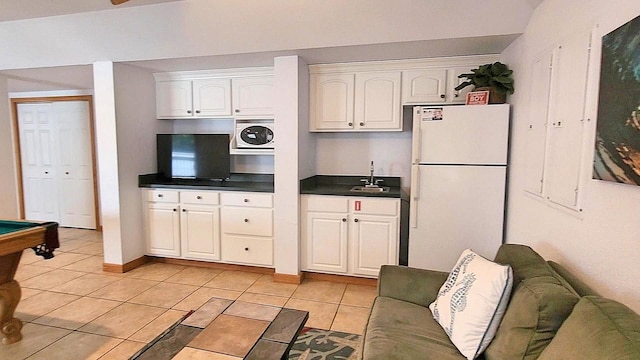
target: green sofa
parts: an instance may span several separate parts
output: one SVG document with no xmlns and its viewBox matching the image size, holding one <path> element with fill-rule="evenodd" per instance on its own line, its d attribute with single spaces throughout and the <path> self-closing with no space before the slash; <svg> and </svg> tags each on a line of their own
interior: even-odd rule
<svg viewBox="0 0 640 360">
<path fill-rule="evenodd" d="M 531 360 L 535 359 L 548 360 L 566 359 L 623 360 L 640 360 L 640 316 L 622 304 L 599 296 L 557 264 L 546 261 L 528 246 L 506 244 L 501 246 L 494 261 L 512 266 L 514 274 L 513 288 L 507 309 L 493 340 L 484 353 L 477 359 L 494 360 Z M 378 296 L 375 301 L 364 333 L 360 357 L 367 360 L 417 359 L 424 360 L 436 359 L 441 360 L 465 359 L 450 341 L 442 328 L 433 318 L 428 306 L 436 297 L 439 289 L 447 279 L 448 273 L 397 266 L 383 266 L 379 277 Z"/>
</svg>

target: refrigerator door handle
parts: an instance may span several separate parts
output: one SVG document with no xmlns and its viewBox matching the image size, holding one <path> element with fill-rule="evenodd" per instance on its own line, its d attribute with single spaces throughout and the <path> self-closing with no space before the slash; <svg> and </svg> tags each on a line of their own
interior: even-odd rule
<svg viewBox="0 0 640 360">
<path fill-rule="evenodd" d="M 419 175 L 420 168 L 415 164 L 412 168 L 411 192 L 410 207 L 410 228 L 417 228 L 417 202 L 419 199 L 420 194 L 419 193 L 419 179 L 420 173 Z"/>
<path fill-rule="evenodd" d="M 420 117 L 421 107 L 413 107 L 413 114 L 412 149 L 412 163 L 416 164 L 420 162 L 421 141 L 420 126 Z"/>
</svg>

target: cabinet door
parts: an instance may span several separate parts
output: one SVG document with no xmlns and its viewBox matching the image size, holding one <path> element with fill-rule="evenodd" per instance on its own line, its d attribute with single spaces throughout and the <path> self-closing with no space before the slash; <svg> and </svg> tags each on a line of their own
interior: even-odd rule
<svg viewBox="0 0 640 360">
<path fill-rule="evenodd" d="M 398 265 L 398 244 L 399 240 L 398 223 L 398 217 L 359 215 L 354 215 L 351 225 L 350 238 L 350 271 L 354 274 L 372 276 L 378 276 L 380 267 L 385 264 Z"/>
<path fill-rule="evenodd" d="M 207 79 L 205 80 L 193 80 L 193 108 L 195 115 L 199 117 L 214 116 L 231 116 L 231 83 L 230 79 Z"/>
<path fill-rule="evenodd" d="M 180 219 L 181 229 L 182 255 L 186 258 L 209 260 L 220 260 L 220 214 L 219 207 L 215 206 L 182 206 Z"/>
<path fill-rule="evenodd" d="M 314 270 L 344 273 L 348 271 L 347 261 L 348 227 L 348 218 L 346 214 L 307 212 L 306 226 L 305 242 L 307 254 L 306 265 L 308 270 Z"/>
<path fill-rule="evenodd" d="M 414 104 L 437 103 L 445 102 L 446 94 L 447 69 L 431 69 L 429 70 L 417 70 L 403 71 L 402 76 L 402 104 Z"/>
<path fill-rule="evenodd" d="M 147 206 L 147 249 L 149 254 L 153 255 L 176 256 L 180 256 L 180 227 L 179 222 L 180 218 L 178 212 L 178 204 L 154 203 L 148 203 Z"/>
<path fill-rule="evenodd" d="M 267 77 L 255 77 L 232 79 L 232 94 L 234 114 L 237 116 L 267 116 L 272 118 L 274 113 L 273 107 L 274 97 L 274 83 L 272 75 Z"/>
<path fill-rule="evenodd" d="M 156 109 L 158 118 L 172 118 L 191 117 L 193 116 L 192 99 L 192 94 L 191 81 L 185 80 L 181 80 L 177 81 L 160 81 L 156 82 Z"/>
<path fill-rule="evenodd" d="M 355 76 L 352 74 L 329 74 L 327 75 L 312 75 L 310 80 L 311 84 L 310 104 L 311 112 L 311 130 L 319 130 L 317 131 L 329 130 L 352 129 L 354 120 L 354 88 Z"/>
<path fill-rule="evenodd" d="M 354 112 L 355 128 L 361 130 L 401 130 L 401 114 L 400 93 L 401 71 L 391 72 L 361 73 L 356 74 L 355 91 L 355 108 Z"/>
<path fill-rule="evenodd" d="M 448 78 L 447 94 L 446 98 L 447 102 L 454 103 L 460 103 L 464 104 L 466 101 L 466 95 L 468 92 L 473 90 L 473 86 L 468 86 L 460 90 L 455 90 L 455 86 L 456 87 L 467 80 L 466 78 L 457 78 L 461 74 L 471 73 L 471 69 L 478 66 L 462 66 L 449 69 Z"/>
</svg>

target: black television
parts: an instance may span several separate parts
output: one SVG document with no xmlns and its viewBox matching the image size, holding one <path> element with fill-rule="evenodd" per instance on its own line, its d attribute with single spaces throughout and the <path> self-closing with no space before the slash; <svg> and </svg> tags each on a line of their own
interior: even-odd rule
<svg viewBox="0 0 640 360">
<path fill-rule="evenodd" d="M 157 134 L 157 168 L 160 175 L 166 178 L 187 179 L 220 180 L 229 179 L 230 173 L 229 134 Z"/>
</svg>

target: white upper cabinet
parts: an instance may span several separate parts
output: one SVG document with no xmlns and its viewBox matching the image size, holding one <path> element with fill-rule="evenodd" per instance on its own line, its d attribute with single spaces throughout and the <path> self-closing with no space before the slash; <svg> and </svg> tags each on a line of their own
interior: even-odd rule
<svg viewBox="0 0 640 360">
<path fill-rule="evenodd" d="M 354 113 L 354 102 L 355 74 L 322 74 L 311 76 L 310 80 L 311 86 L 311 129 L 317 131 L 330 130 L 353 129 Z"/>
<path fill-rule="evenodd" d="M 402 74 L 403 87 L 402 91 L 403 97 L 403 103 L 413 103 L 417 104 L 436 103 L 445 101 L 447 85 L 447 69 L 421 69 L 405 71 Z"/>
<path fill-rule="evenodd" d="M 467 87 L 458 91 L 454 88 L 467 79 L 458 79 L 459 74 L 469 73 L 480 65 L 497 61 L 499 57 L 495 55 L 472 56 L 425 59 L 313 65 L 309 66 L 310 80 L 310 132 L 387 131 L 402 131 L 402 105 L 464 104 L 466 95 L 473 87 Z"/>
<path fill-rule="evenodd" d="M 156 82 L 156 108 L 158 118 L 169 118 L 192 117 L 193 113 L 192 94 L 192 82 L 185 80 L 179 80 L 177 81 L 160 81 Z"/>
<path fill-rule="evenodd" d="M 205 118 L 224 118 L 229 119 L 235 117 L 273 119 L 274 83 L 273 68 L 245 68 L 236 69 L 158 73 L 154 74 L 156 81 L 156 107 L 158 119 Z"/>
<path fill-rule="evenodd" d="M 396 71 L 395 72 L 373 73 L 366 73 L 356 74 L 355 99 L 355 128 L 359 130 L 401 130 L 401 116 L 400 93 L 401 73 Z"/>
<path fill-rule="evenodd" d="M 400 82 L 402 74 L 398 71 L 392 72 L 372 72 L 345 74 L 320 74 L 311 76 L 311 131 L 328 131 L 353 130 L 357 131 L 386 130 L 401 130 Z"/>
<path fill-rule="evenodd" d="M 472 68 L 476 68 L 478 65 L 469 65 L 449 68 L 427 69 L 422 69 L 403 71 L 402 78 L 403 83 L 402 96 L 402 104 L 425 104 L 448 103 L 465 103 L 466 94 L 473 89 L 472 85 L 459 90 L 454 89 L 467 79 L 457 77 L 461 74 L 470 73 Z"/>
<path fill-rule="evenodd" d="M 193 108 L 194 116 L 231 116 L 231 83 L 230 79 L 204 79 L 202 80 L 195 80 L 192 82 L 193 94 Z"/>
<path fill-rule="evenodd" d="M 203 79 L 201 80 L 182 80 L 162 81 L 156 82 L 156 100 L 157 114 L 158 118 L 186 118 L 220 116 L 231 116 L 231 79 Z"/>
<path fill-rule="evenodd" d="M 273 107 L 274 99 L 274 80 L 272 76 L 258 77 L 234 78 L 232 82 L 233 113 L 237 117 L 243 117 L 248 116 L 252 117 L 259 116 L 264 116 L 273 117 L 274 111 Z"/>
</svg>

